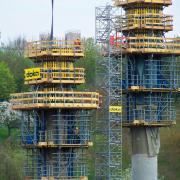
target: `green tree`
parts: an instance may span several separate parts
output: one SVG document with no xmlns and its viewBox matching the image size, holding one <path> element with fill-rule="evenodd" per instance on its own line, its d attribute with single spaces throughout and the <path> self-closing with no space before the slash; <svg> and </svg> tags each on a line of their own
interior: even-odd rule
<svg viewBox="0 0 180 180">
<path fill-rule="evenodd" d="M 95 84 L 96 80 L 96 61 L 102 58 L 98 50 L 98 48 L 96 44 L 94 43 L 94 39 L 93 38 L 89 38 L 84 41 L 85 50 L 85 57 L 76 64 L 77 67 L 81 67 L 85 68 L 85 76 L 86 82 L 85 84 L 80 86 L 80 89 L 85 89 L 96 90 Z"/>
<path fill-rule="evenodd" d="M 19 92 L 27 91 L 29 88 L 28 86 L 24 85 L 24 69 L 27 68 L 32 67 L 33 65 L 32 61 L 19 55 L 15 52 L 12 51 L 12 52 L 4 50 L 5 51 L 0 51 L 0 62 L 5 62 L 8 66 L 11 73 L 14 77 L 15 82 L 16 86 L 16 91 Z"/>
<path fill-rule="evenodd" d="M 1 81 L 0 86 L 0 98 L 1 100 L 8 99 L 9 99 L 10 95 L 10 93 L 11 93 L 15 92 L 16 88 L 15 80 L 7 65 L 3 62 L 0 62 L 0 83 Z"/>
</svg>

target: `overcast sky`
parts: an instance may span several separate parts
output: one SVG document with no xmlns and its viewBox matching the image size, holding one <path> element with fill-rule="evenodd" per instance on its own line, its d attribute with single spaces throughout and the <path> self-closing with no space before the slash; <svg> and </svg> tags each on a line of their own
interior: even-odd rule
<svg viewBox="0 0 180 180">
<path fill-rule="evenodd" d="M 0 0 L 0 27 L 1 37 L 2 41 L 12 40 L 19 35 L 23 35 L 25 37 L 29 40 L 38 38 L 39 34 L 45 32 L 49 32 L 51 23 L 51 0 Z M 63 36 L 66 31 L 73 30 L 81 30 L 82 36 L 89 37 L 94 36 L 95 28 L 95 7 L 98 6 L 104 5 L 107 3 L 111 3 L 111 0 L 55 0 L 55 33 L 56 36 Z M 173 6 L 168 8 L 167 13 L 174 15 L 174 32 L 170 34 L 180 35 L 180 0 L 173 0 Z"/>
</svg>

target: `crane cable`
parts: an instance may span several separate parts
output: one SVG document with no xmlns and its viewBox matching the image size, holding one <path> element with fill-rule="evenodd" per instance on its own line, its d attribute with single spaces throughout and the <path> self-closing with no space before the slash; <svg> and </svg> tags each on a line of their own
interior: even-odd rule
<svg viewBox="0 0 180 180">
<path fill-rule="evenodd" d="M 52 19 L 51 30 L 50 39 L 52 42 L 53 39 L 54 34 L 53 36 L 54 33 L 54 0 L 52 0 Z"/>
</svg>

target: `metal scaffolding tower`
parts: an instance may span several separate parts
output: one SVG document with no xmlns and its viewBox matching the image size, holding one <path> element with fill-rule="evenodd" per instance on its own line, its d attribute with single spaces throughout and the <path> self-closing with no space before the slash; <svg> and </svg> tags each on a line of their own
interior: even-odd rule
<svg viewBox="0 0 180 180">
<path fill-rule="evenodd" d="M 29 58 L 34 62 L 35 68 L 25 69 L 25 84 L 31 85 L 33 91 L 31 92 L 12 94 L 11 102 L 13 110 L 20 110 L 22 114 L 21 132 L 22 146 L 27 150 L 27 157 L 24 169 L 24 180 L 65 180 L 69 179 L 74 180 L 88 180 L 87 157 L 87 148 L 93 145 L 91 138 L 91 116 L 90 111 L 99 108 L 99 93 L 93 92 L 83 92 L 77 91 L 77 86 L 81 84 L 85 83 L 85 76 L 83 68 L 77 68 L 73 65 L 78 59 L 82 59 L 84 56 L 84 49 L 80 39 L 79 38 L 71 40 L 51 40 L 42 38 L 43 40 L 28 43 L 26 47 L 25 56 Z"/>
<path fill-rule="evenodd" d="M 96 8 L 96 41 L 101 49 L 104 60 L 99 60 L 98 70 L 100 75 L 98 81 L 106 99 L 104 101 L 104 108 L 97 118 L 97 139 L 99 143 L 96 163 L 96 179 L 120 179 L 123 177 L 117 175 L 122 169 L 122 126 L 130 128 L 132 136 L 132 180 L 144 180 L 144 176 L 148 180 L 157 180 L 157 157 L 159 150 L 159 127 L 170 127 L 176 123 L 176 116 L 174 104 L 174 95 L 179 92 L 179 68 L 177 62 L 177 58 L 180 54 L 180 38 L 166 38 L 165 33 L 173 30 L 172 20 L 172 16 L 164 14 L 163 9 L 172 4 L 172 0 L 114 0 L 115 7 L 109 6 Z M 116 151 L 111 151 L 111 140 L 116 138 L 111 138 L 113 132 L 120 132 L 116 137 L 119 144 L 119 148 L 112 148 Z M 108 106 L 114 106 L 118 100 L 117 104 L 122 107 L 122 113 L 112 113 Z M 111 153 L 120 157 L 112 162 Z M 100 141 L 109 148 L 101 147 Z M 103 139 L 99 134 L 104 131 Z M 116 8 L 122 12 L 117 14 Z M 115 126 L 117 122 L 121 126 Z M 113 127 L 117 127 L 116 131 L 114 131 Z M 109 117 L 106 120 L 105 116 Z"/>
<path fill-rule="evenodd" d="M 117 15 L 117 10 L 109 5 L 105 7 L 96 7 L 96 41 L 99 46 L 104 54 L 104 58 L 102 60 L 98 60 L 97 69 L 97 82 L 100 89 L 103 90 L 102 94 L 104 95 L 103 100 L 104 98 L 103 107 L 98 114 L 96 125 L 96 138 L 97 142 L 96 153 L 96 179 L 99 180 L 100 179 L 117 180 L 121 179 L 122 173 L 122 53 L 116 56 L 112 55 L 112 52 L 110 38 L 115 33 L 114 20 L 113 16 Z"/>
</svg>

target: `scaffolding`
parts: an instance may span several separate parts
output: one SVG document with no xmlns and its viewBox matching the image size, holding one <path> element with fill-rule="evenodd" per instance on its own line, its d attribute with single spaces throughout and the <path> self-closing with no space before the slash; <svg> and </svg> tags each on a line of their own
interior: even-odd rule
<svg viewBox="0 0 180 180">
<path fill-rule="evenodd" d="M 85 74 L 83 68 L 75 68 L 74 63 L 79 59 L 84 57 L 84 49 L 80 39 L 76 39 L 72 41 L 45 40 L 27 43 L 25 52 L 25 56 L 29 58 L 34 62 L 35 66 L 34 68 L 25 69 L 24 73 L 25 77 L 25 84 L 29 84 L 32 88 L 32 92 L 19 93 L 11 95 L 12 108 L 15 110 L 19 110 L 22 112 L 21 133 L 22 146 L 27 150 L 27 159 L 24 171 L 24 176 L 25 180 L 65 180 L 69 179 L 74 180 L 88 180 L 87 159 L 87 149 L 93 145 L 91 138 L 91 117 L 90 110 L 98 109 L 100 105 L 100 97 L 99 93 L 93 92 L 83 92 L 77 91 L 77 85 L 85 83 Z"/>
<path fill-rule="evenodd" d="M 45 112 L 42 110 L 30 112 L 23 112 L 22 117 L 22 127 L 21 131 L 22 143 L 24 146 L 28 146 L 30 147 L 34 146 L 41 147 L 59 147 L 59 146 L 63 147 L 67 147 L 72 145 L 78 147 L 83 146 L 87 147 L 93 145 L 91 141 L 91 136 L 90 138 L 91 133 L 90 128 L 91 130 L 91 125 L 90 121 L 91 115 L 88 110 L 74 110 L 68 111 L 58 109 L 53 112 L 49 110 Z"/>
<path fill-rule="evenodd" d="M 110 40 L 116 33 L 114 25 L 115 25 L 115 20 L 113 16 L 117 15 L 119 13 L 116 9 L 111 6 L 107 5 L 106 7 L 96 7 L 96 42 L 101 49 L 102 54 L 105 55 L 103 59 L 98 60 L 97 65 L 97 80 L 98 86 L 101 90 L 103 95 L 103 106 L 98 113 L 96 123 L 96 138 L 97 142 L 96 147 L 96 178 L 94 179 L 101 180 L 99 179 L 117 180 L 121 179 L 122 175 L 122 53 L 116 57 L 112 55 L 112 50 L 110 44 L 111 44 Z"/>
<path fill-rule="evenodd" d="M 151 93 L 147 92 L 144 92 L 144 94 L 138 93 L 128 93 L 126 96 L 126 104 L 124 104 L 125 109 L 126 107 L 126 111 L 124 114 L 124 119 L 123 124 L 125 127 L 138 126 L 138 125 L 145 126 L 163 127 L 168 126 L 171 124 L 176 124 L 176 115 L 175 108 L 173 103 L 174 103 L 173 93 L 167 93 L 155 92 Z"/>
<path fill-rule="evenodd" d="M 118 36 L 114 37 L 112 47 L 114 55 L 118 55 L 122 52 L 125 56 L 124 61 L 126 61 L 124 68 L 126 69 L 125 78 L 123 76 L 123 92 L 125 97 L 123 97 L 125 102 L 123 115 L 125 116 L 123 119 L 123 126 L 128 127 L 139 125 L 148 126 L 169 126 L 175 124 L 175 109 L 173 105 L 174 99 L 174 94 L 179 92 L 179 67 L 177 61 L 177 57 L 180 53 L 180 38 L 166 38 L 165 33 L 172 30 L 173 27 L 172 22 L 172 16 L 163 14 L 164 7 L 172 4 L 171 0 L 163 1 L 165 0 L 153 1 L 145 0 L 141 1 L 137 0 L 115 0 L 115 5 L 123 8 L 125 15 L 116 17 L 116 27 L 118 32 L 122 32 L 124 46 L 122 47 L 122 37 Z"/>
<path fill-rule="evenodd" d="M 36 149 L 32 149 L 27 151 L 27 161 L 25 164 L 24 169 L 26 176 L 27 179 L 48 180 L 54 180 L 56 179 L 61 180 L 65 180 L 69 179 L 78 180 L 78 179 L 83 180 L 87 180 L 86 176 L 88 172 L 86 165 L 86 161 L 87 153 L 81 149 L 79 150 L 72 149 L 68 152 L 64 149 L 54 149 L 49 152 L 47 155 L 46 149 L 40 149 L 38 152 Z"/>
<path fill-rule="evenodd" d="M 177 58 L 180 54 L 180 38 L 166 38 L 165 33 L 173 30 L 173 23 L 172 16 L 163 13 L 164 8 L 172 4 L 172 0 L 114 0 L 115 7 L 109 6 L 96 8 L 96 41 L 100 48 L 104 59 L 98 61 L 97 66 L 98 70 L 97 77 L 97 81 L 104 97 L 103 107 L 97 116 L 97 129 L 96 136 L 98 143 L 97 147 L 96 168 L 96 179 L 119 179 L 122 177 L 118 172 L 122 171 L 122 165 L 117 162 L 122 162 L 122 126 L 127 127 L 132 129 L 141 127 L 146 128 L 150 128 L 169 127 L 176 124 L 176 114 L 174 104 L 175 96 L 179 91 L 179 67 L 177 62 Z M 109 106 L 114 106 L 117 102 L 121 107 L 119 113 L 112 113 Z M 113 142 L 119 144 L 118 148 L 111 146 Z M 112 152 L 117 156 L 115 161 L 111 156 Z M 115 9 L 121 11 L 121 13 L 116 13 Z M 116 136 L 111 138 L 115 131 Z M 115 126 L 116 130 L 114 131 Z"/>
<path fill-rule="evenodd" d="M 173 91 L 177 91 L 178 93 L 179 83 L 179 68 L 177 63 L 177 59 L 176 57 L 172 55 L 172 57 L 158 57 L 154 57 L 142 56 L 141 59 L 146 59 L 143 61 L 142 68 L 142 72 L 139 72 L 138 65 L 142 62 L 139 57 L 139 61 L 138 63 L 134 56 L 129 56 L 127 60 L 128 64 L 126 67 L 126 75 L 127 83 L 124 85 L 128 86 L 123 88 L 128 88 L 131 90 L 144 90 L 149 91 L 147 90 L 156 91 L 169 91 L 167 90 Z"/>
</svg>

